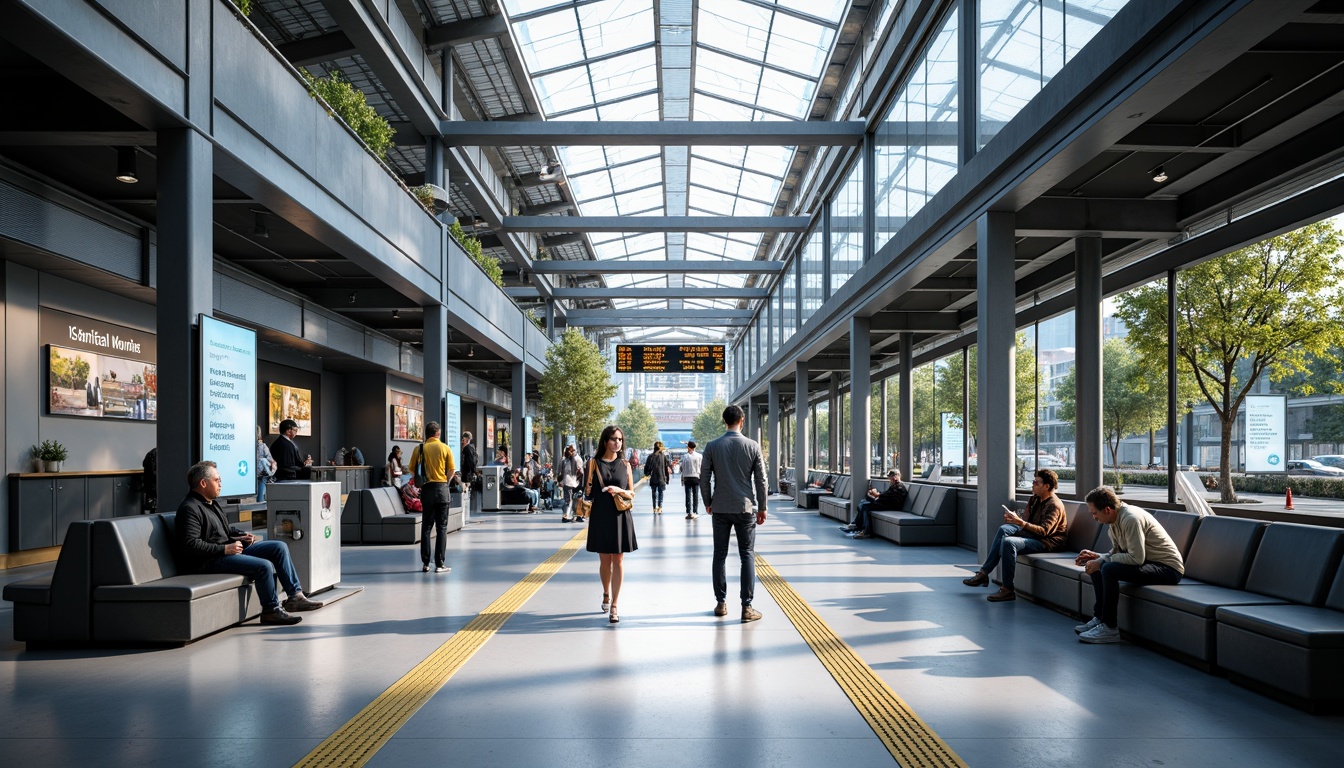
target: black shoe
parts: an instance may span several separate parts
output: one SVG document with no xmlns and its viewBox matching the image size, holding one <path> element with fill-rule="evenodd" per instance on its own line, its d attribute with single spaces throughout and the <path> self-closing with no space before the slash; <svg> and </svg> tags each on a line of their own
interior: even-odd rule
<svg viewBox="0 0 1344 768">
<path fill-rule="evenodd" d="M 296 616 L 287 612 L 282 608 L 278 607 L 273 610 L 263 612 L 260 618 L 260 623 L 266 625 L 292 625 L 302 622 L 302 617 Z"/>
<path fill-rule="evenodd" d="M 430 568 L 429 564 L 425 563 L 426 564 L 422 564 L 422 572 L 426 572 L 425 573 L 429 572 Z"/>
</svg>

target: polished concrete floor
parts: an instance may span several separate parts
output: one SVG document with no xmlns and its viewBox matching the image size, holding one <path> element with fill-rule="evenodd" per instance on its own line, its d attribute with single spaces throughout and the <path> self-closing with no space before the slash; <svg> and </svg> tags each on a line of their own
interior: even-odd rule
<svg viewBox="0 0 1344 768">
<path fill-rule="evenodd" d="M 375 766 L 882 766 L 896 763 L 762 586 L 755 595 L 764 619 L 751 625 L 711 616 L 710 519 L 684 520 L 679 487 L 672 487 L 662 517 L 651 515 L 647 488 L 637 500 L 639 551 L 628 556 L 620 625 L 610 627 L 600 609 L 595 556 L 580 550 L 369 761 Z M 900 548 L 882 540 L 850 541 L 829 521 L 779 498 L 758 537 L 758 550 L 829 625 L 971 766 L 1339 766 L 1344 752 L 1344 716 L 1311 716 L 1137 646 L 1082 646 L 1071 631 L 1074 620 L 1027 602 L 988 604 L 985 590 L 961 586 L 975 555 L 959 548 Z M 556 514 L 483 514 L 449 538 L 450 575 L 421 574 L 415 546 L 345 547 L 342 582 L 366 588 L 286 629 L 246 624 L 178 649 L 27 650 L 12 640 L 12 610 L 0 607 L 0 764 L 11 766 L 289 766 L 302 758 L 577 533 Z M 23 579 L 51 566 L 0 572 L 0 582 Z"/>
</svg>

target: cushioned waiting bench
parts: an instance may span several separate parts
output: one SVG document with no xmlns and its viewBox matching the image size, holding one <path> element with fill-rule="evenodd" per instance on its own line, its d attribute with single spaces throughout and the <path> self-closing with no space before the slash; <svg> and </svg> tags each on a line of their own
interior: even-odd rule
<svg viewBox="0 0 1344 768">
<path fill-rule="evenodd" d="M 902 511 L 872 511 L 871 516 L 874 535 L 890 540 L 899 545 L 916 544 L 956 544 L 956 487 L 915 483 L 908 483 L 909 493 Z"/>
<path fill-rule="evenodd" d="M 818 509 L 820 514 L 849 523 L 851 512 L 851 500 L 852 478 L 848 476 L 842 476 L 837 480 L 832 494 L 828 496 L 818 496 Z"/>
<path fill-rule="evenodd" d="M 185 573 L 179 570 L 174 556 L 175 513 L 73 523 L 68 531 L 66 543 L 51 577 L 7 585 L 3 597 L 15 601 L 15 639 L 28 642 L 186 643 L 259 615 L 259 600 L 250 580 L 238 575 Z"/>
<path fill-rule="evenodd" d="M 420 537 L 421 513 L 405 511 L 398 489 L 383 486 L 353 492 L 348 496 L 342 515 L 342 543 L 419 543 Z"/>
</svg>

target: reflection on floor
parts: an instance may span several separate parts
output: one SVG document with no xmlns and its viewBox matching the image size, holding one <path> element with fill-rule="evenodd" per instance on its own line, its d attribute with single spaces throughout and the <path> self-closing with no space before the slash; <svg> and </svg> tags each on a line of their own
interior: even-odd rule
<svg viewBox="0 0 1344 768">
<path fill-rule="evenodd" d="M 896 763 L 763 587 L 757 586 L 755 606 L 766 615 L 752 625 L 714 616 L 710 583 L 711 519 L 686 520 L 675 476 L 661 516 L 652 515 L 646 488 L 635 504 L 640 550 L 627 556 L 620 625 L 610 626 L 601 612 L 595 556 L 582 550 L 552 576 L 369 761 L 369 765 L 605 766 L 882 766 Z M 970 766 L 1178 765 L 1335 766 L 1344 752 L 1344 716 L 1311 716 L 1140 647 L 1080 645 L 1071 629 L 1075 620 L 1027 602 L 987 604 L 988 590 L 963 587 L 975 554 L 959 548 L 900 548 L 881 540 L 851 541 L 832 522 L 780 498 L 758 534 L 758 548 L 777 572 L 940 737 Z M 549 512 L 537 515 L 483 514 L 449 539 L 450 575 L 421 574 L 415 546 L 345 547 L 342 583 L 363 585 L 365 592 L 308 615 L 298 627 L 260 627 L 255 621 L 178 649 L 27 649 L 12 640 L 12 610 L 0 607 L 0 750 L 13 766 L 287 766 L 296 763 L 560 548 L 578 530 Z M 1 583 L 50 570 L 50 564 L 0 572 Z"/>
</svg>

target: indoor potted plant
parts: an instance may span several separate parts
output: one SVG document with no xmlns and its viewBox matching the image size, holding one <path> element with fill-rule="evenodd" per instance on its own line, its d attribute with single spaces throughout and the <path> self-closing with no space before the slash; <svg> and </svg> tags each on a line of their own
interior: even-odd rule
<svg viewBox="0 0 1344 768">
<path fill-rule="evenodd" d="M 32 451 L 35 457 L 42 462 L 43 470 L 47 472 L 61 472 L 61 465 L 68 456 L 68 450 L 58 441 L 48 439 L 43 441 L 40 446 L 33 446 Z"/>
</svg>

